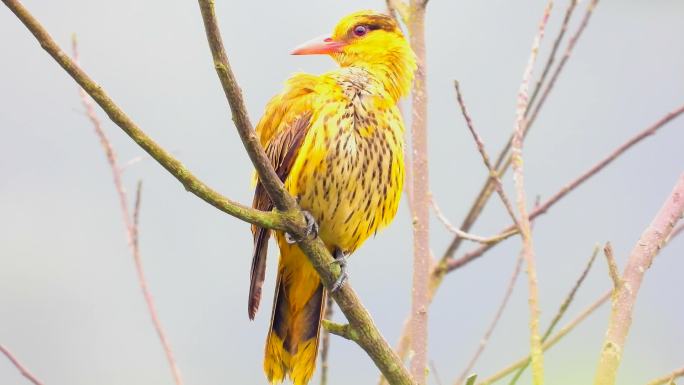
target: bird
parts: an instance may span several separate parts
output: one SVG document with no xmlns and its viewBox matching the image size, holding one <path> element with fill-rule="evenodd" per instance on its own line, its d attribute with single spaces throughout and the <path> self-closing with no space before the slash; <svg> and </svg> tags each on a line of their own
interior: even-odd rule
<svg viewBox="0 0 684 385">
<path fill-rule="evenodd" d="M 337 290 L 346 280 L 346 258 L 379 230 L 387 226 L 396 216 L 404 182 L 404 126 L 398 102 L 410 92 L 416 67 L 415 55 L 397 22 L 386 14 L 370 10 L 362 10 L 343 17 L 330 34 L 308 41 L 292 51 L 292 55 L 328 55 L 336 62 L 337 68 L 319 75 L 296 73 L 287 80 L 283 91 L 271 99 L 255 129 L 258 139 L 286 190 L 295 197 L 305 215 L 310 233 L 319 236 L 342 269 L 342 273 L 331 290 Z M 294 385 L 307 385 L 315 369 L 322 318 L 328 293 L 312 265 L 297 244 L 299 240 L 289 234 L 252 225 L 254 245 L 248 303 L 248 315 L 253 321 L 259 306 L 264 279 L 269 238 L 274 232 L 280 253 L 270 325 L 266 341 L 263 366 L 266 377 L 271 384 L 280 383 L 288 376 Z M 273 205 L 263 186 L 255 175 L 254 208 L 266 211 L 273 210 Z"/>
</svg>

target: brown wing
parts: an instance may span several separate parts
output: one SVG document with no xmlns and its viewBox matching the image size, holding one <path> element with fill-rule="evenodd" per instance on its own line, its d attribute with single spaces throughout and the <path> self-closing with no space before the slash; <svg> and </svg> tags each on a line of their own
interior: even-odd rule
<svg viewBox="0 0 684 385">
<path fill-rule="evenodd" d="M 289 126 L 275 134 L 267 145 L 265 151 L 281 181 L 285 181 L 293 165 L 310 125 L 311 113 L 307 112 L 299 117 Z M 270 230 L 253 225 L 252 229 L 254 240 L 254 247 L 251 270 L 248 309 L 249 318 L 253 320 L 258 309 L 265 275 L 266 260 L 270 235 Z M 264 211 L 270 211 L 273 207 L 272 203 L 262 184 L 257 182 L 253 203 L 254 208 Z"/>
</svg>

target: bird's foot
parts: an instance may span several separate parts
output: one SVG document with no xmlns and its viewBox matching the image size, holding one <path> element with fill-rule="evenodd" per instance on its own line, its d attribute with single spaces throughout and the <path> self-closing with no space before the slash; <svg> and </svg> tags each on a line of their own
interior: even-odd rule
<svg viewBox="0 0 684 385">
<path fill-rule="evenodd" d="M 345 284 L 349 277 L 349 276 L 346 270 L 347 264 L 347 260 L 348 256 L 343 253 L 340 249 L 336 249 L 333 255 L 335 259 L 331 264 L 338 264 L 341 271 L 339 276 L 331 288 L 331 292 L 335 292 L 341 288 Z"/>
<path fill-rule="evenodd" d="M 319 226 L 311 213 L 307 211 L 303 210 L 303 214 L 305 219 L 306 225 L 306 232 L 305 237 L 312 239 L 317 238 L 319 231 Z M 303 239 L 286 232 L 285 237 L 286 242 L 290 244 L 301 242 Z"/>
</svg>

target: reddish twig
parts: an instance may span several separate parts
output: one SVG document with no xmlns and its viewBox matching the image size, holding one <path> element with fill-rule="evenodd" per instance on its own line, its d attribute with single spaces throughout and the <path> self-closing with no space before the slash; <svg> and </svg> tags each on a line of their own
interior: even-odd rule
<svg viewBox="0 0 684 385">
<path fill-rule="evenodd" d="M 43 382 L 40 380 L 25 367 L 13 354 L 8 348 L 0 344 L 0 350 L 17 369 L 20 373 L 23 376 L 35 385 L 43 385 Z"/>
<path fill-rule="evenodd" d="M 684 366 L 662 377 L 649 381 L 646 385 L 675 385 L 674 381 L 676 378 L 684 376 Z"/>
<path fill-rule="evenodd" d="M 614 384 L 621 359 L 627 335 L 631 326 L 633 310 L 644 274 L 651 265 L 655 257 L 665 243 L 677 223 L 684 213 L 684 172 L 679 177 L 672 191 L 650 224 L 642 234 L 632 251 L 620 281 L 619 287 L 614 291 L 612 311 L 595 378 L 595 384 L 606 385 Z"/>
<path fill-rule="evenodd" d="M 477 235 L 468 233 L 461 230 L 454 226 L 448 219 L 442 211 L 431 193 L 430 197 L 432 208 L 440 222 L 444 225 L 446 229 L 450 232 L 458 235 L 464 239 L 471 240 L 471 241 L 486 244 L 491 243 L 495 243 L 513 234 L 509 233 L 504 234 L 500 234 L 490 237 L 484 237 Z M 518 232 L 516 231 L 512 233 L 514 234 Z"/>
<path fill-rule="evenodd" d="M 588 8 L 580 26 L 572 37 L 561 61 L 554 72 L 549 83 L 545 89 L 542 99 L 538 102 L 535 111 L 539 110 L 552 90 L 555 82 L 564 68 L 572 53 L 574 47 L 586 28 L 598 0 L 593 0 Z M 493 191 L 493 181 L 489 177 L 485 182 L 464 220 L 460 228 L 465 231 L 469 231 L 481 213 Z M 513 135 L 511 135 L 507 143 L 498 155 L 495 165 L 499 175 L 503 175 L 510 165 L 511 158 L 509 152 L 513 139 Z M 455 254 L 463 240 L 456 235 L 445 251 L 442 257 L 443 265 Z M 528 121 L 525 130 L 525 137 L 535 121 L 536 116 Z M 445 273 L 445 271 L 436 271 L 437 275 Z M 527 110 L 526 115 L 531 111 Z M 438 266 L 438 268 L 443 268 L 443 266 Z M 548 71 L 545 67 L 544 71 Z"/>
<path fill-rule="evenodd" d="M 321 344 L 321 351 L 320 355 L 321 361 L 321 367 L 320 371 L 321 375 L 320 385 L 327 385 L 329 364 L 328 366 L 328 359 L 330 343 L 330 334 L 329 329 L 323 328 L 323 334 Z M 332 321 L 333 311 L 333 304 L 334 302 L 332 297 L 329 294 L 326 299 L 326 305 L 324 317 L 325 320 Z"/>
<path fill-rule="evenodd" d="M 493 179 L 495 190 L 499 196 L 513 222 L 519 225 L 519 223 L 511 203 L 504 190 L 502 182 L 498 173 L 494 166 L 491 164 L 490 159 L 485 149 L 484 143 L 480 135 L 476 130 L 465 105 L 458 81 L 454 81 L 454 85 L 459 106 L 468 128 L 476 143 L 477 148 L 488 171 L 490 179 Z"/>
<path fill-rule="evenodd" d="M 507 286 L 505 294 L 495 314 L 494 318 L 483 336 L 477 349 L 465 368 L 455 382 L 455 385 L 462 385 L 471 372 L 487 345 L 491 336 L 497 325 L 504 311 L 513 292 L 516 282 L 521 270 L 523 259 L 522 253 L 520 253 L 517 258 L 513 273 Z"/>
<path fill-rule="evenodd" d="M 176 385 L 183 385 L 181 374 L 176 362 L 168 339 L 164 331 L 145 277 L 139 249 L 139 230 L 138 226 L 140 207 L 141 190 L 142 184 L 138 182 L 136 191 L 133 215 L 131 217 L 126 192 L 122 182 L 121 169 L 118 164 L 116 154 L 102 127 L 101 122 L 95 111 L 93 103 L 83 88 L 79 88 L 81 102 L 84 107 L 103 148 L 113 176 L 115 189 L 119 199 L 120 209 L 122 213 L 129 247 L 133 256 L 139 285 L 142 291 L 152 322 L 160 340 L 175 381 Z M 79 57 L 75 35 L 72 40 L 73 60 L 78 65 Z"/>
<path fill-rule="evenodd" d="M 536 35 L 533 41 L 531 53 L 525 70 L 518 94 L 517 113 L 514 138 L 512 142 L 511 154 L 514 184 L 516 189 L 517 203 L 520 219 L 516 224 L 520 231 L 523 240 L 522 253 L 527 266 L 530 319 L 529 323 L 530 333 L 530 344 L 533 384 L 542 385 L 544 376 L 542 340 L 539 331 L 539 311 L 538 288 L 535 257 L 530 222 L 526 206 L 526 194 L 524 182 L 524 173 L 522 151 L 524 130 L 527 124 L 525 114 L 528 104 L 528 94 L 529 84 L 541 41 L 552 9 L 553 1 L 549 1 L 546 6 Z"/>
<path fill-rule="evenodd" d="M 542 337 L 542 343 L 546 342 L 557 325 L 565 314 L 570 305 L 574 299 L 575 295 L 587 276 L 599 252 L 599 248 L 597 245 L 594 249 L 590 258 L 582 273 L 577 281 L 562 303 L 557 313 L 547 328 Z M 528 366 L 528 364 L 523 365 L 518 371 L 508 385 L 514 385 Z"/>
<path fill-rule="evenodd" d="M 575 318 L 568 323 L 555 334 L 545 341 L 542 347 L 544 351 L 545 351 L 551 348 L 596 310 L 606 303 L 610 297 L 611 292 L 608 291 L 586 308 Z M 489 385 L 510 374 L 524 366 L 530 364 L 530 356 L 526 356 L 509 365 L 495 374 L 480 381 L 478 381 L 478 385 Z"/>
<path fill-rule="evenodd" d="M 581 185 L 615 160 L 632 147 L 644 139 L 654 134 L 661 128 L 684 112 L 684 104 L 676 109 L 667 114 L 652 125 L 631 138 L 614 150 L 607 156 L 578 177 L 567 184 L 558 191 L 529 214 L 530 220 L 534 219 L 540 215 L 544 214 L 554 205 L 568 194 Z M 458 259 L 450 260 L 446 265 L 447 271 L 452 271 L 461 267 L 481 256 L 487 251 L 498 243 L 494 243 L 481 246 Z M 499 232 L 501 235 L 512 231 L 516 231 L 516 227 L 512 225 Z"/>
</svg>

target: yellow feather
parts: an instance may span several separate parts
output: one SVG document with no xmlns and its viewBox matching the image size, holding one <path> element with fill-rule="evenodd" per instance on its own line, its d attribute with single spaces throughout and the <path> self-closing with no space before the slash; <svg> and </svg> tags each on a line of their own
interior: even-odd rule
<svg viewBox="0 0 684 385">
<path fill-rule="evenodd" d="M 332 40 L 346 42 L 341 52 L 330 53 L 341 68 L 320 75 L 296 74 L 287 81 L 283 92 L 272 99 L 255 131 L 264 147 L 276 148 L 275 138 L 304 116 L 309 116 L 304 138 L 284 181 L 286 190 L 297 198 L 301 207 L 312 214 L 320 228 L 319 235 L 331 252 L 337 249 L 351 254 L 369 237 L 390 223 L 396 214 L 404 182 L 404 125 L 396 104 L 400 98 L 409 93 L 416 65 L 414 55 L 396 23 L 390 17 L 370 11 L 361 11 L 343 18 L 333 32 Z M 264 372 L 271 383 L 282 382 L 287 374 L 296 385 L 307 385 L 315 369 L 320 323 L 325 295 L 317 274 L 299 247 L 285 242 L 283 233 L 275 232 L 280 250 L 278 278 L 270 329 L 265 349 Z M 361 38 L 350 33 L 358 25 L 368 26 L 369 33 Z M 292 151 L 291 147 L 280 151 Z"/>
</svg>

